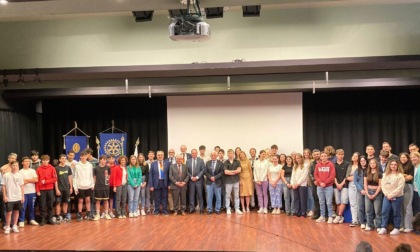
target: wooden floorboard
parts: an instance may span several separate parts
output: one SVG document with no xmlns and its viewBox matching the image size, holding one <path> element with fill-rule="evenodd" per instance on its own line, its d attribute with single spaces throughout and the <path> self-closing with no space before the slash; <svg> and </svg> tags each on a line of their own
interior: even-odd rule
<svg viewBox="0 0 420 252">
<path fill-rule="evenodd" d="M 240 216 L 233 214 L 229 216 L 224 213 L 220 215 L 200 215 L 196 214 L 185 216 L 149 216 L 134 218 L 76 222 L 68 223 L 53 226 L 49 225 L 43 227 L 25 226 L 19 234 L 12 233 L 8 235 L 0 234 L 0 250 L 82 250 L 92 251 L 97 250 L 116 251 L 155 250 L 166 251 L 170 250 L 183 251 L 291 251 L 295 252 L 318 251 L 352 251 L 361 240 L 365 240 L 371 243 L 375 251 L 390 251 L 400 243 L 409 243 L 414 251 L 420 251 L 420 236 L 413 233 L 394 236 L 386 235 L 380 236 L 374 231 L 363 231 L 358 227 L 351 228 L 346 224 L 335 224 L 317 223 L 309 219 L 289 217 L 283 214 L 279 215 L 261 215 L 254 212 Z"/>
</svg>

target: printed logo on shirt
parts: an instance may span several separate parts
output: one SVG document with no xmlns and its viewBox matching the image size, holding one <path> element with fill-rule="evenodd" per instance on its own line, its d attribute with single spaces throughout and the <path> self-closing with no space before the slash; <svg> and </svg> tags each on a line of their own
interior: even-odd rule
<svg viewBox="0 0 420 252">
<path fill-rule="evenodd" d="M 59 174 L 60 175 L 64 174 L 68 174 L 68 170 L 64 171 L 60 171 Z"/>
<path fill-rule="evenodd" d="M 318 170 L 320 172 L 329 172 L 330 171 L 330 167 L 328 166 L 324 167 L 319 167 Z"/>
</svg>

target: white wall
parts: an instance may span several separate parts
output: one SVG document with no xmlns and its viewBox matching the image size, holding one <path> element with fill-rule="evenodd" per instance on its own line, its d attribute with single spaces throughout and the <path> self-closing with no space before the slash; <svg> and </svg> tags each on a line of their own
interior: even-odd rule
<svg viewBox="0 0 420 252">
<path fill-rule="evenodd" d="M 230 148 L 241 147 L 248 155 L 250 147 L 255 147 L 258 151 L 269 147 L 273 144 L 278 144 L 280 153 L 289 153 L 293 151 L 303 151 L 302 98 L 302 93 L 276 93 L 272 94 L 249 94 L 235 95 L 181 96 L 167 97 L 168 129 L 168 147 L 174 149 L 178 154 L 180 145 L 187 144 L 188 152 L 193 148 L 197 148 L 202 144 L 207 147 L 207 155 L 217 144 L 227 151 Z"/>
</svg>

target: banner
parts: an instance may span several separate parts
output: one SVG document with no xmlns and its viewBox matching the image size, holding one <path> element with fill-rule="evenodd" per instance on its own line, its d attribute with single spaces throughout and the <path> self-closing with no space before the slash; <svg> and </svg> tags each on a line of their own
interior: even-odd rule
<svg viewBox="0 0 420 252">
<path fill-rule="evenodd" d="M 80 153 L 80 152 L 86 148 L 87 148 L 88 139 L 87 136 L 65 136 L 65 143 L 66 155 L 71 150 L 75 152 L 75 160 L 79 161 Z"/>
<path fill-rule="evenodd" d="M 100 155 L 113 155 L 116 159 L 120 156 L 123 155 L 127 155 L 126 148 L 127 138 L 127 134 L 125 133 L 101 133 L 99 134 L 100 142 Z"/>
</svg>

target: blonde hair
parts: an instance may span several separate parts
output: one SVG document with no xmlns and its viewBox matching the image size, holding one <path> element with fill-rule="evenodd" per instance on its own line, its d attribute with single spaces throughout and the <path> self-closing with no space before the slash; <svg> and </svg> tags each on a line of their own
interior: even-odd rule
<svg viewBox="0 0 420 252">
<path fill-rule="evenodd" d="M 397 173 L 404 173 L 404 171 L 400 162 L 396 160 L 393 160 L 389 161 L 387 165 L 385 174 L 388 175 L 391 173 L 391 169 L 390 167 L 391 163 L 395 162 L 397 165 Z"/>
<path fill-rule="evenodd" d="M 300 157 L 301 161 L 300 165 L 297 161 L 295 162 L 293 170 L 296 170 L 299 166 L 301 170 L 302 168 L 303 170 L 304 165 L 302 164 L 304 164 L 303 155 L 300 153 L 296 153 L 295 159 L 296 161 L 296 157 Z"/>
</svg>

